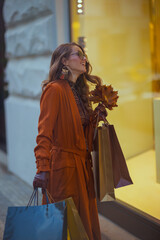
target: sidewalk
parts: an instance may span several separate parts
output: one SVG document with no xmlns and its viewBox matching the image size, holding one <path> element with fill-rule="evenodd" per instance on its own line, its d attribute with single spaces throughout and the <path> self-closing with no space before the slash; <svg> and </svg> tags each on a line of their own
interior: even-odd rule
<svg viewBox="0 0 160 240">
<path fill-rule="evenodd" d="M 7 159 L 6 154 L 0 150 L 0 240 L 4 239 L 3 238 L 3 235 L 4 229 L 7 210 L 8 206 L 26 206 L 33 190 L 33 188 L 24 182 L 19 178 L 7 171 L 7 169 L 6 165 Z M 137 240 L 139 239 L 135 237 L 118 226 L 113 223 L 109 220 L 100 215 L 99 214 L 100 226 L 101 226 L 102 240 Z"/>
</svg>

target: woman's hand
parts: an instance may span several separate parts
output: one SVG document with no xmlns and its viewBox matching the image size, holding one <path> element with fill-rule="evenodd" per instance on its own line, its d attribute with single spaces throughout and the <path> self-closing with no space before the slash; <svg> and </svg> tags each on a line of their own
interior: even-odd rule
<svg viewBox="0 0 160 240">
<path fill-rule="evenodd" d="M 44 192 L 47 187 L 47 186 L 49 179 L 49 172 L 41 172 L 37 174 L 36 174 L 33 181 L 33 185 L 34 189 L 37 188 L 42 188 L 42 193 L 44 193 Z"/>
<path fill-rule="evenodd" d="M 96 107 L 94 111 L 95 117 L 97 120 L 99 114 L 99 118 L 98 121 L 103 121 L 105 117 L 106 118 L 108 114 L 109 113 L 107 113 L 105 105 L 101 103 L 99 103 L 97 107 Z"/>
</svg>

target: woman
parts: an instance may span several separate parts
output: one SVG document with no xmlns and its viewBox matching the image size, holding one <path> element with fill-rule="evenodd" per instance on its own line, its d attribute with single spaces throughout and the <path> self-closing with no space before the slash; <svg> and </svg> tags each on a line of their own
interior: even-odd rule
<svg viewBox="0 0 160 240">
<path fill-rule="evenodd" d="M 37 145 L 34 150 L 36 158 L 37 172 L 33 182 L 33 187 L 40 187 L 43 189 L 47 188 L 55 202 L 60 201 L 68 197 L 72 197 L 77 208 L 83 224 L 90 240 L 101 240 L 95 195 L 92 168 L 91 156 L 94 128 L 96 121 L 97 111 L 100 110 L 102 114 L 106 115 L 105 108 L 102 106 L 97 107 L 95 111 L 92 110 L 88 95 L 89 89 L 87 82 L 98 84 L 102 83 L 99 77 L 90 75 L 91 70 L 91 66 L 88 61 L 84 51 L 82 47 L 74 42 L 61 45 L 54 51 L 52 55 L 48 80 L 44 80 L 42 88 L 43 90 L 40 102 L 40 113 L 38 127 Z M 43 204 L 47 203 L 44 195 L 43 197 Z"/>
</svg>

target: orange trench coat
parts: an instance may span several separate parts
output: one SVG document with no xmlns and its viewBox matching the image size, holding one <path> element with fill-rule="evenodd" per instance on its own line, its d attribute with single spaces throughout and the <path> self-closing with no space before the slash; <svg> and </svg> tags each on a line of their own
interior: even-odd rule
<svg viewBox="0 0 160 240">
<path fill-rule="evenodd" d="M 40 102 L 40 113 L 38 127 L 37 145 L 34 150 L 36 158 L 37 170 L 37 174 L 41 171 L 49 171 L 50 175 L 48 187 L 48 190 L 55 201 L 60 201 L 68 197 L 72 197 L 78 210 L 80 217 L 90 240 L 101 240 L 99 224 L 97 207 L 94 188 L 93 174 L 91 166 L 90 155 L 86 150 L 85 136 L 88 143 L 89 153 L 92 149 L 92 144 L 93 130 L 92 121 L 86 128 L 85 133 L 84 133 L 78 108 L 73 95 L 71 88 L 66 80 L 58 80 L 48 84 L 42 94 Z M 43 203 L 45 203 L 45 198 L 43 198 Z"/>
</svg>

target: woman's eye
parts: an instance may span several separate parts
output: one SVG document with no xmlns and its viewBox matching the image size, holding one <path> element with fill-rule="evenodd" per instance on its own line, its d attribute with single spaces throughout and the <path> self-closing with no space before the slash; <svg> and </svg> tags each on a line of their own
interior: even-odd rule
<svg viewBox="0 0 160 240">
<path fill-rule="evenodd" d="M 79 52 L 79 57 L 82 57 L 80 58 L 84 57 L 83 53 Z"/>
</svg>

